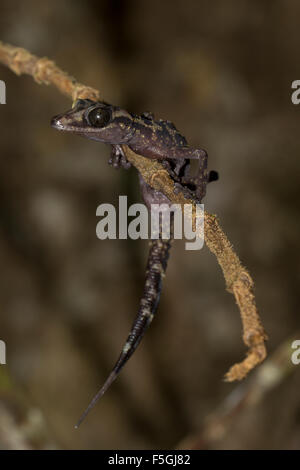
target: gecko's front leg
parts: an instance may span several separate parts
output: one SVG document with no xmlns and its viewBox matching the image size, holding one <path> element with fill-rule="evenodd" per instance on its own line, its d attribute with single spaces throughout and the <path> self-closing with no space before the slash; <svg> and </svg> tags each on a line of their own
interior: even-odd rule
<svg viewBox="0 0 300 470">
<path fill-rule="evenodd" d="M 116 169 L 122 168 L 127 169 L 131 168 L 131 163 L 128 161 L 124 152 L 121 145 L 112 145 L 111 155 L 109 160 L 108 163 Z"/>
</svg>

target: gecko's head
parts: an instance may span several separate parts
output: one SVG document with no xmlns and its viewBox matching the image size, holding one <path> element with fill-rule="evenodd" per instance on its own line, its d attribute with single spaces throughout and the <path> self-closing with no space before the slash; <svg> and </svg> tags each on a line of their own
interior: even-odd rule
<svg viewBox="0 0 300 470">
<path fill-rule="evenodd" d="M 113 106 L 102 102 L 98 102 L 87 99 L 79 99 L 71 110 L 54 117 L 51 121 L 51 126 L 58 130 L 70 132 L 98 141 L 110 144 L 124 144 L 128 143 L 132 136 L 134 131 L 132 123 L 133 119 L 132 115 L 118 107 Z"/>
</svg>

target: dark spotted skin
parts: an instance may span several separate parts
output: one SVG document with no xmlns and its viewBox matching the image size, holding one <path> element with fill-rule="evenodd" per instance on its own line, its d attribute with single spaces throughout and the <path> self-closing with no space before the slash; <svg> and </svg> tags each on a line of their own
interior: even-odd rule
<svg viewBox="0 0 300 470">
<path fill-rule="evenodd" d="M 95 140 L 112 145 L 113 149 L 110 163 L 116 167 L 122 166 L 126 168 L 130 166 L 122 150 L 122 145 L 126 145 L 136 153 L 145 157 L 152 159 L 162 160 L 164 165 L 176 183 L 177 190 L 183 191 L 186 196 L 201 201 L 205 195 L 207 183 L 209 179 L 207 172 L 207 154 L 205 150 L 188 146 L 186 139 L 181 135 L 172 122 L 161 120 L 155 120 L 151 113 L 144 113 L 140 115 L 135 115 L 115 106 L 102 102 L 96 102 L 89 100 L 78 100 L 73 109 L 52 119 L 52 126 L 59 130 L 71 132 Z M 93 126 L 89 120 L 89 114 L 97 108 L 109 114 L 110 120 L 103 126 L 99 127 Z M 193 177 L 189 175 L 190 159 L 195 159 L 199 162 L 197 174 Z"/>
<path fill-rule="evenodd" d="M 89 100 L 78 100 L 73 109 L 52 119 L 51 125 L 59 130 L 71 132 L 95 140 L 112 145 L 112 151 L 109 163 L 116 168 L 122 167 L 128 169 L 130 165 L 122 149 L 122 145 L 126 145 L 136 153 L 148 158 L 160 160 L 174 181 L 176 191 L 181 191 L 188 197 L 200 202 L 205 195 L 207 182 L 216 179 L 216 173 L 207 174 L 207 155 L 204 150 L 189 147 L 186 140 L 178 131 L 172 122 L 160 120 L 156 121 L 151 113 L 144 113 L 138 116 L 130 113 L 118 107 L 102 102 L 96 102 Z M 78 426 L 116 378 L 124 365 L 132 355 L 150 324 L 156 312 L 160 297 L 163 276 L 166 270 L 171 244 L 171 240 L 165 240 L 161 238 L 151 241 L 146 271 L 145 285 L 138 313 L 122 351 L 111 373 L 79 420 Z M 141 175 L 139 175 L 143 198 L 149 209 L 154 204 L 171 203 L 165 195 L 155 190 L 145 183 Z M 193 177 L 189 176 L 190 159 L 197 159 L 199 164 L 197 174 Z M 102 122 L 93 123 L 92 114 L 98 111 L 105 117 Z"/>
</svg>

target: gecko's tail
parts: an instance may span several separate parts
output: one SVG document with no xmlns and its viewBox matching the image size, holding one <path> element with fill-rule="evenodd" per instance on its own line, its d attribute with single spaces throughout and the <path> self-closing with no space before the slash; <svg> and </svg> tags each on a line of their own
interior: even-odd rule
<svg viewBox="0 0 300 470">
<path fill-rule="evenodd" d="M 79 429 L 78 428 L 83 421 L 91 410 L 96 404 L 101 397 L 103 396 L 106 391 L 117 377 L 118 373 L 113 370 L 110 374 L 102 387 L 97 393 L 91 401 L 88 406 L 79 419 L 76 425 L 75 424 L 75 429 Z"/>
<path fill-rule="evenodd" d="M 97 402 L 104 394 L 117 377 L 123 367 L 129 359 L 136 349 L 150 324 L 156 312 L 159 301 L 162 285 L 162 278 L 165 272 L 169 255 L 169 251 L 171 246 L 171 240 L 165 240 L 160 239 L 156 240 L 152 240 L 150 244 L 150 248 L 147 265 L 145 283 L 143 295 L 140 302 L 139 310 L 134 322 L 130 333 L 117 362 L 101 389 L 97 393 L 81 416 L 75 427 L 77 429 Z"/>
</svg>

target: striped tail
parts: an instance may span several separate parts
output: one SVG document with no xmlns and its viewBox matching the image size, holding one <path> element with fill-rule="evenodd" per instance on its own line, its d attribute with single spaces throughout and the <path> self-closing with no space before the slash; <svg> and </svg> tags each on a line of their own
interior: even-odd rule
<svg viewBox="0 0 300 470">
<path fill-rule="evenodd" d="M 117 362 L 104 384 L 92 400 L 80 418 L 75 428 L 78 428 L 87 415 L 107 390 L 117 377 L 123 367 L 132 355 L 139 344 L 147 329 L 152 321 L 157 309 L 160 297 L 162 285 L 162 279 L 167 267 L 169 252 L 171 245 L 171 240 L 165 240 L 159 239 L 150 241 L 150 250 L 147 264 L 145 284 L 142 298 L 141 298 L 139 310 L 134 322 L 130 333 Z"/>
</svg>

